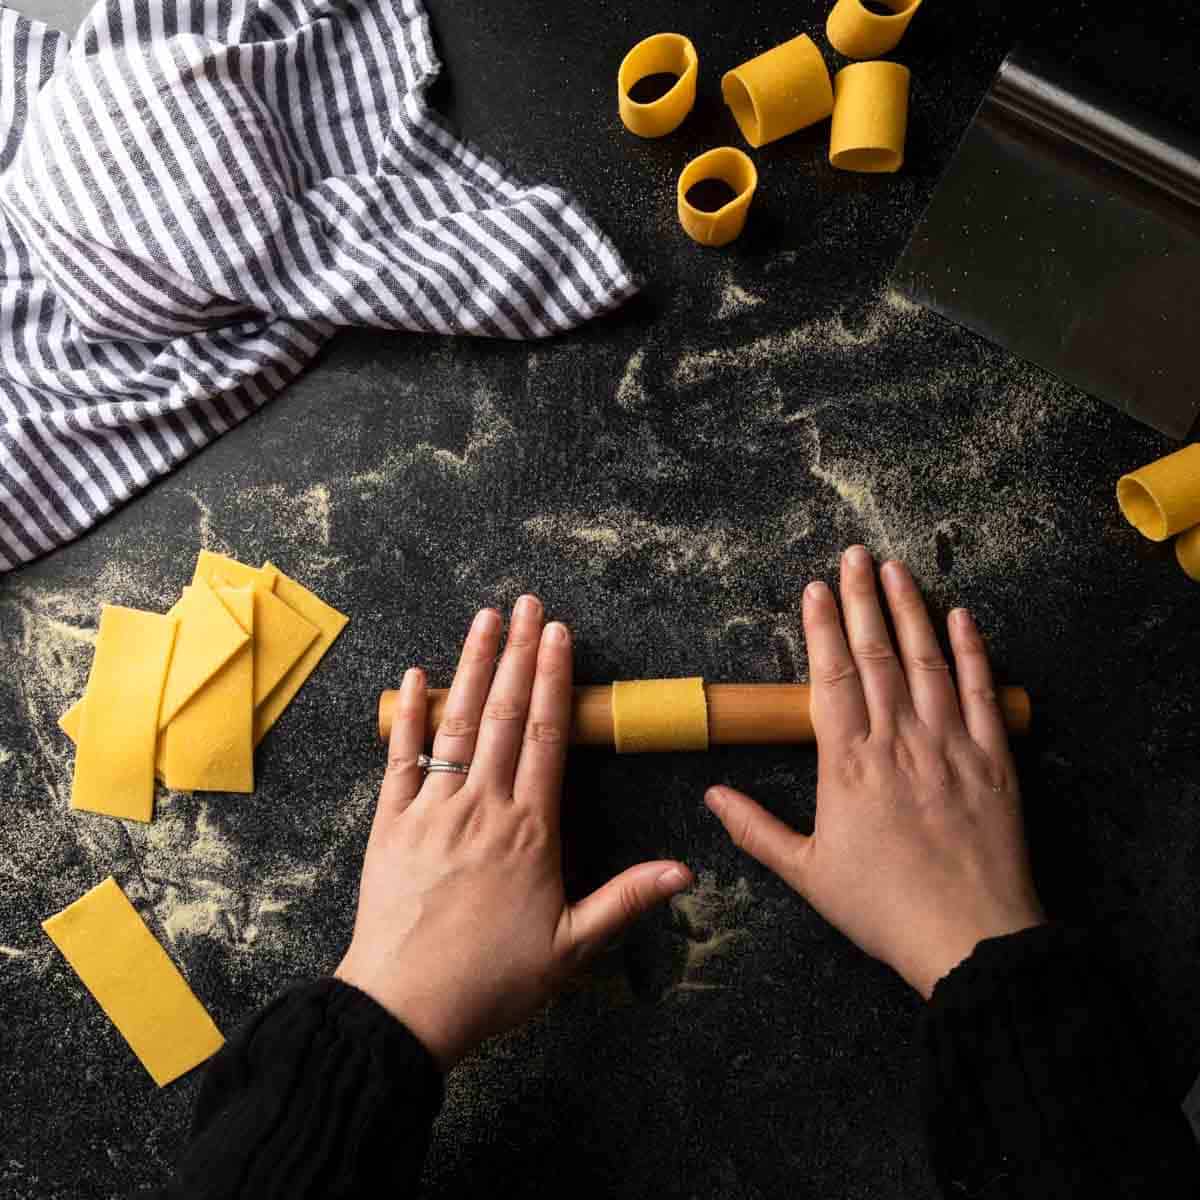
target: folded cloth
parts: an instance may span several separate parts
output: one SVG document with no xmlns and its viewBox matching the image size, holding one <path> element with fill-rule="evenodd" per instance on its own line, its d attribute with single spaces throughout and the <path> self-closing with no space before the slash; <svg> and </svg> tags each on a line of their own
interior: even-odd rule
<svg viewBox="0 0 1200 1200">
<path fill-rule="evenodd" d="M 0 7 L 0 572 L 64 544 L 263 403 L 295 377 L 339 325 L 524 339 L 553 335 L 616 307 L 636 288 L 614 246 L 562 190 L 525 184 L 445 127 L 423 98 L 438 69 L 426 16 L 416 0 L 104 0 L 91 11 L 74 40 Z"/>
</svg>

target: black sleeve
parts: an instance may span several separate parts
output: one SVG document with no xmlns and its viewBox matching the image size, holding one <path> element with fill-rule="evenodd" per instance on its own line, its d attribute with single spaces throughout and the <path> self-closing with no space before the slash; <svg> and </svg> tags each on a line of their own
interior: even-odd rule
<svg viewBox="0 0 1200 1200">
<path fill-rule="evenodd" d="M 240 1029 L 211 1061 L 200 1090 L 190 1141 L 165 1195 L 175 1200 L 250 1198 L 261 1200 L 387 1196 L 391 1200 L 415 1194 L 432 1124 L 443 1099 L 443 1079 L 430 1055 L 408 1030 L 367 995 L 339 981 L 327 979 L 285 992 Z"/>
<path fill-rule="evenodd" d="M 1177 1098 L 1168 1094 L 1133 994 L 1100 946 L 1081 933 L 1050 925 L 980 942 L 973 954 L 937 984 L 924 1020 L 925 1106 L 934 1171 L 946 1196 L 985 1200 L 1071 1200 L 1107 1196 L 1166 1200 L 1199 1194 L 1200 1151 Z"/>
</svg>

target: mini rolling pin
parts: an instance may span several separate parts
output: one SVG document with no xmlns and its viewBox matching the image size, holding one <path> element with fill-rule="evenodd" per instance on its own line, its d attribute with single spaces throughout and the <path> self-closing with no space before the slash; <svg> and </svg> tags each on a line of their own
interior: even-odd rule
<svg viewBox="0 0 1200 1200">
<path fill-rule="evenodd" d="M 705 684 L 710 744 L 734 745 L 806 744 L 815 740 L 810 714 L 810 689 L 808 684 Z M 590 685 L 575 687 L 570 741 L 575 745 L 614 746 L 610 685 Z M 998 698 L 1009 734 L 1027 734 L 1031 719 L 1031 704 L 1027 692 L 1018 686 L 998 689 Z M 426 741 L 431 742 L 443 716 L 448 689 L 429 689 L 428 698 Z M 379 736 L 385 740 L 390 736 L 393 709 L 398 692 L 389 690 L 381 693 L 378 712 Z"/>
</svg>

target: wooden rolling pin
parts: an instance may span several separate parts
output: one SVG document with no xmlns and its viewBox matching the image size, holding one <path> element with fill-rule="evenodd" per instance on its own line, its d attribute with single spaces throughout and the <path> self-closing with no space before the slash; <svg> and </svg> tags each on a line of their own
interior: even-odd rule
<svg viewBox="0 0 1200 1200">
<path fill-rule="evenodd" d="M 815 741 L 810 715 L 810 688 L 808 684 L 705 684 L 710 744 L 735 745 L 805 744 Z M 610 746 L 614 745 L 610 685 L 588 685 L 575 687 L 571 737 L 573 745 Z M 1025 734 L 1030 730 L 1031 704 L 1026 690 L 1018 687 L 999 688 L 998 699 L 1010 734 Z M 429 689 L 426 740 L 430 743 L 443 717 L 448 689 Z M 388 690 L 381 693 L 378 712 L 379 735 L 384 741 L 389 737 L 397 691 Z"/>
</svg>

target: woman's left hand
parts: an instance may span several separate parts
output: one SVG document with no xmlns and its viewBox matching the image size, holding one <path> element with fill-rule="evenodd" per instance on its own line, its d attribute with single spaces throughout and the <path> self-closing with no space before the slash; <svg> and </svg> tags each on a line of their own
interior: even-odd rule
<svg viewBox="0 0 1200 1200">
<path fill-rule="evenodd" d="M 494 609 L 478 612 L 468 636 L 432 751 L 433 757 L 471 764 L 469 774 L 423 773 L 417 765 L 426 725 L 426 683 L 420 669 L 406 672 L 395 712 L 386 773 L 365 857 L 356 922 L 351 946 L 334 974 L 372 996 L 414 1032 L 446 1071 L 485 1038 L 521 1023 L 551 999 L 573 969 L 649 909 L 692 884 L 691 872 L 677 861 L 652 861 L 630 868 L 575 905 L 566 902 L 561 866 L 560 797 L 572 706 L 571 637 L 563 624 L 543 625 L 542 605 L 527 595 L 517 602 L 503 656 L 497 666 L 502 620 Z"/>
</svg>

